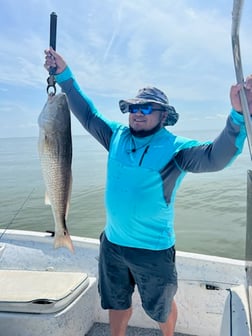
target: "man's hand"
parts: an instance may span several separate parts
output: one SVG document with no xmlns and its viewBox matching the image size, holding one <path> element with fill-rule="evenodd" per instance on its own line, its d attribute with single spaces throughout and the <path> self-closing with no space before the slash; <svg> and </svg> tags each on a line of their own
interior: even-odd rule
<svg viewBox="0 0 252 336">
<path fill-rule="evenodd" d="M 45 62 L 44 66 L 47 71 L 49 71 L 50 68 L 56 68 L 55 74 L 58 74 L 64 71 L 67 65 L 63 58 L 50 47 L 49 49 L 45 50 Z"/>
<path fill-rule="evenodd" d="M 230 98 L 232 106 L 237 112 L 241 112 L 242 114 L 242 108 L 240 98 L 240 91 L 242 87 L 242 84 L 239 84 L 231 86 L 230 93 Z M 252 75 L 251 75 L 246 78 L 246 81 L 244 85 L 245 93 L 247 98 L 249 110 L 251 115 L 252 115 Z"/>
</svg>

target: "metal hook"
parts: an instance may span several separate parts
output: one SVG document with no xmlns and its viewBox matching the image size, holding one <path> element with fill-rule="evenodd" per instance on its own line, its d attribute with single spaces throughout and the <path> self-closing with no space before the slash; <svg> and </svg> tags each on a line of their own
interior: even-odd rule
<svg viewBox="0 0 252 336">
<path fill-rule="evenodd" d="M 50 95 L 55 95 L 56 93 L 56 85 L 55 87 L 56 81 L 53 75 L 50 75 L 47 79 L 47 84 L 48 82 L 47 89 L 47 93 Z M 52 88 L 52 92 L 50 91 Z"/>
</svg>

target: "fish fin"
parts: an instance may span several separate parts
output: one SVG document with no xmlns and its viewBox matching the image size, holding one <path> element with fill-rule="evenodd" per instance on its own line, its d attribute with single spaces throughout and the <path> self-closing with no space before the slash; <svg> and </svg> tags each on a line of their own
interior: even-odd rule
<svg viewBox="0 0 252 336">
<path fill-rule="evenodd" d="M 67 230 L 66 231 L 65 229 L 63 234 L 58 234 L 60 233 L 55 232 L 54 246 L 55 248 L 64 247 L 68 248 L 72 253 L 74 253 L 74 249 L 72 241 L 70 236 Z"/>
<path fill-rule="evenodd" d="M 51 205 L 51 203 L 47 192 L 45 192 L 45 204 L 47 205 Z"/>
<path fill-rule="evenodd" d="M 70 206 L 70 202 L 72 189 L 72 184 L 73 178 L 72 180 L 72 175 L 71 173 L 70 178 L 69 188 L 68 195 L 67 205 L 66 208 L 65 219 L 67 219 L 69 211 Z"/>
</svg>

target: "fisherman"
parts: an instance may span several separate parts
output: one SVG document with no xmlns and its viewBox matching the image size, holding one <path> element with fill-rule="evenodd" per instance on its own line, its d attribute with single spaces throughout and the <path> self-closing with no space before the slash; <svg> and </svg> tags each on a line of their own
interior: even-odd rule
<svg viewBox="0 0 252 336">
<path fill-rule="evenodd" d="M 99 282 L 98 287 L 101 298 L 102 309 L 109 309 L 111 336 L 125 336 L 128 323 L 132 313 L 132 294 L 137 284 L 144 310 L 153 320 L 157 321 L 164 336 L 173 336 L 177 317 L 177 308 L 174 299 L 177 288 L 177 276 L 175 260 L 174 204 L 176 192 L 186 173 L 212 172 L 226 168 L 241 152 L 246 136 L 246 132 L 239 95 L 241 85 L 231 86 L 230 95 L 232 109 L 223 131 L 214 141 L 205 143 L 177 136 L 164 127 L 175 125 L 179 115 L 169 103 L 167 96 L 160 90 L 154 87 L 142 88 L 133 99 L 124 99 L 119 101 L 120 110 L 124 113 L 129 113 L 129 126 L 107 120 L 97 110 L 94 104 L 80 89 L 70 69 L 60 55 L 51 48 L 45 51 L 45 67 L 48 71 L 52 67 L 56 68 L 55 79 L 67 96 L 71 110 L 88 132 L 98 140 L 109 151 L 105 202 L 106 214 L 106 225 L 101 237 L 99 264 Z M 244 83 L 250 110 L 252 112 L 252 75 Z"/>
</svg>

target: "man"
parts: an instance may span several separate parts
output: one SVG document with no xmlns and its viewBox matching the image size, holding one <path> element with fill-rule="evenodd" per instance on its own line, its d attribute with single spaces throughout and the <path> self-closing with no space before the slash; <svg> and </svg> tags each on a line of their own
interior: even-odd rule
<svg viewBox="0 0 252 336">
<path fill-rule="evenodd" d="M 60 55 L 51 49 L 45 51 L 46 57 L 45 67 L 48 71 L 50 67 L 56 68 L 56 80 L 68 97 L 70 108 L 81 123 L 109 152 L 105 203 L 106 211 L 106 225 L 101 238 L 99 266 L 99 289 L 102 307 L 109 310 L 109 317 L 112 336 L 125 336 L 128 323 L 132 313 L 131 298 L 135 285 L 137 285 L 145 312 L 158 323 L 164 336 L 173 336 L 177 317 L 177 310 L 174 298 L 177 288 L 177 276 L 175 262 L 175 237 L 173 221 L 174 213 L 174 202 L 176 191 L 187 172 L 208 172 L 223 169 L 241 152 L 246 135 L 239 95 L 240 85 L 232 86 L 230 94 L 232 109 L 223 132 L 212 142 L 203 143 L 177 136 L 168 131 L 164 126 L 175 124 L 179 116 L 169 102 L 165 94 L 157 88 L 149 87 L 140 90 L 134 99 L 122 100 L 118 103 L 123 113 L 129 112 L 129 127 L 105 119 L 96 109 L 92 102 L 80 89 L 69 68 Z M 252 99 L 252 77 L 249 77 L 246 83 L 247 94 L 250 106 Z"/>
</svg>

